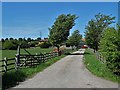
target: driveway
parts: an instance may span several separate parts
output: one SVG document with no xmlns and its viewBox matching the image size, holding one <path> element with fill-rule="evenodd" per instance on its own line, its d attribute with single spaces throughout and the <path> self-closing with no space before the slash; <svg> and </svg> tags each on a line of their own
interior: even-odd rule
<svg viewBox="0 0 120 90">
<path fill-rule="evenodd" d="M 110 82 L 112 81 L 105 80 L 101 78 L 95 76 L 88 71 L 85 67 L 83 63 L 83 55 L 80 54 L 85 52 L 83 48 L 82 50 L 80 50 L 76 52 L 75 51 L 73 55 L 69 55 L 60 60 L 49 67 L 43 71 L 37 74 L 32 78 L 25 81 L 19 84 L 18 86 L 14 87 L 15 88 L 118 88 L 118 84 L 116 83 Z"/>
</svg>

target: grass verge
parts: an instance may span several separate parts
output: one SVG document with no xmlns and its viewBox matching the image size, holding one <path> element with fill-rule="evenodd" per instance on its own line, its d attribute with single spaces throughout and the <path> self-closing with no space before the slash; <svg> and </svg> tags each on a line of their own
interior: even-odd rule
<svg viewBox="0 0 120 90">
<path fill-rule="evenodd" d="M 63 55 L 59 56 L 49 60 L 48 61 L 37 66 L 32 68 L 27 68 L 19 69 L 18 71 L 14 71 L 14 70 L 3 75 L 2 78 L 2 88 L 4 89 L 12 87 L 18 84 L 26 79 L 31 77 L 37 73 L 44 70 L 46 68 L 56 62 L 62 58 L 66 56 L 67 55 Z"/>
<path fill-rule="evenodd" d="M 84 60 L 85 58 L 84 62 L 86 66 L 87 69 L 95 75 L 101 77 L 105 79 L 110 80 L 114 82 L 120 82 L 120 78 L 119 80 L 120 77 L 116 75 L 115 75 L 107 68 L 105 64 L 101 63 L 100 61 L 96 59 L 95 54 L 93 53 L 88 49 L 86 49 L 84 56 Z"/>
</svg>

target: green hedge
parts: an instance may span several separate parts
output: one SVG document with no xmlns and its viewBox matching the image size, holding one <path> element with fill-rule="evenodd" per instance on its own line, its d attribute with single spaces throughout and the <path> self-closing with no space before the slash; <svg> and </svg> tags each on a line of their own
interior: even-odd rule
<svg viewBox="0 0 120 90">
<path fill-rule="evenodd" d="M 119 34 L 120 32 L 120 28 L 114 29 L 116 28 L 107 28 L 103 33 L 100 43 L 100 49 L 102 52 L 106 52 L 106 66 L 115 74 L 120 75 L 120 68 L 119 70 L 120 66 L 120 39 L 118 38 L 120 38 Z"/>
</svg>

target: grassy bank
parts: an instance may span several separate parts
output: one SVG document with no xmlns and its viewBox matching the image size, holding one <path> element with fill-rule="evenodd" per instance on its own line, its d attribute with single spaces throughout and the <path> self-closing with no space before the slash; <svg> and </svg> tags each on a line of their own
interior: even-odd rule
<svg viewBox="0 0 120 90">
<path fill-rule="evenodd" d="M 18 82 L 24 81 L 26 78 L 30 78 L 31 77 L 37 73 L 44 70 L 46 68 L 52 64 L 56 62 L 62 58 L 66 56 L 65 55 L 61 55 L 61 56 L 56 57 L 50 60 L 35 67 L 31 68 L 27 68 L 19 69 L 18 71 L 14 71 L 14 70 L 10 72 L 9 71 L 6 75 L 5 73 L 2 78 L 3 80 L 2 84 L 4 85 L 2 85 L 4 89 L 7 88 L 14 86 L 18 84 Z"/>
<path fill-rule="evenodd" d="M 102 78 L 116 82 L 120 82 L 119 79 L 120 77 L 117 76 L 113 74 L 110 70 L 106 68 L 106 65 L 102 63 L 98 60 L 96 58 L 94 53 L 93 53 L 88 49 L 86 49 L 84 57 L 84 60 L 85 58 L 84 62 L 88 70 L 97 76 L 102 77 Z"/>
</svg>

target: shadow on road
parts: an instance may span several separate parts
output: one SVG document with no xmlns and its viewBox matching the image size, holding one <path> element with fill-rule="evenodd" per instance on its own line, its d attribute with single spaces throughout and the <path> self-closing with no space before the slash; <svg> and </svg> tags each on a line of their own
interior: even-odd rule
<svg viewBox="0 0 120 90">
<path fill-rule="evenodd" d="M 84 55 L 84 53 L 70 53 L 72 54 L 67 54 L 70 55 Z"/>
</svg>

